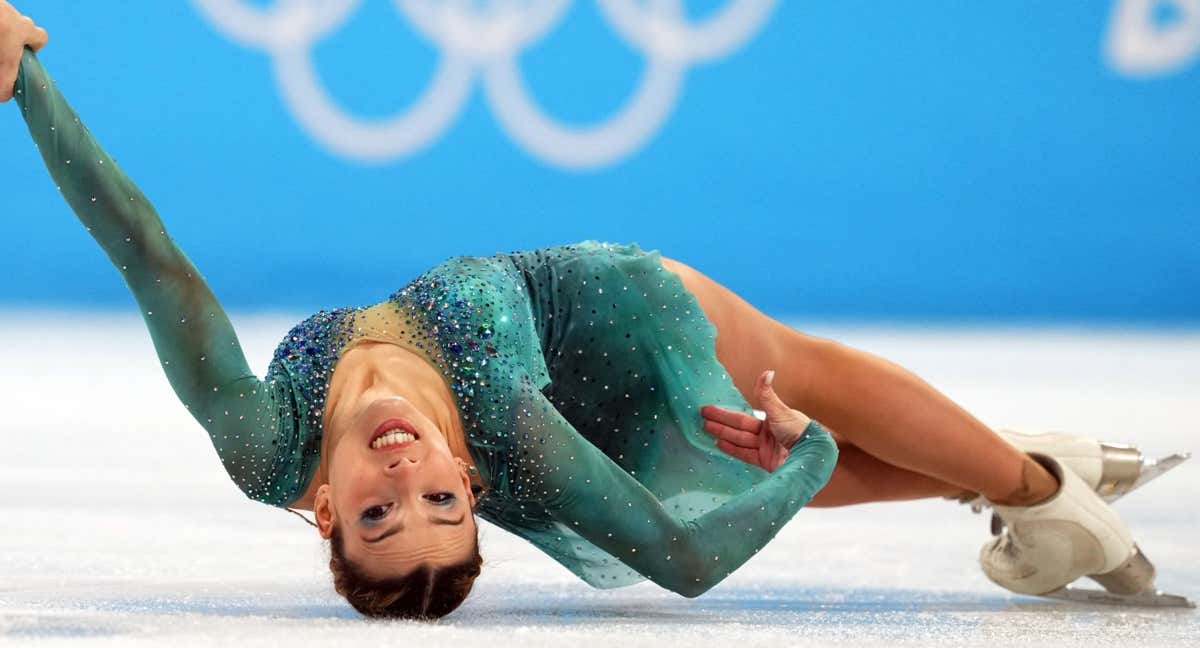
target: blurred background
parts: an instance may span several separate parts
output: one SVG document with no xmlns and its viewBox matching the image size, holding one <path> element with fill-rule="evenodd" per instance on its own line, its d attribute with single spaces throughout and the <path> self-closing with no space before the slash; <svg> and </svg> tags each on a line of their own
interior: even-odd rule
<svg viewBox="0 0 1200 648">
<path fill-rule="evenodd" d="M 703 270 L 775 317 L 805 320 L 1048 322 L 1190 326 L 1200 320 L 1200 60 L 1200 1 L 1115 0 L 1061 3 L 862 2 L 739 0 L 473 0 L 210 0 L 104 3 L 19 0 L 13 4 L 48 28 L 52 41 L 41 57 L 90 128 L 157 206 L 169 230 L 232 311 L 296 311 L 374 303 L 447 256 L 527 249 L 591 238 L 640 244 Z M 119 276 L 58 196 L 11 103 L 0 125 L 4 249 L 0 259 L 0 307 L 137 310 Z"/>
</svg>

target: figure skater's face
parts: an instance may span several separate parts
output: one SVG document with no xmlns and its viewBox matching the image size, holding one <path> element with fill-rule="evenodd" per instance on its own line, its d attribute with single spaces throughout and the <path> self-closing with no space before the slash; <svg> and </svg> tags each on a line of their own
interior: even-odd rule
<svg viewBox="0 0 1200 648">
<path fill-rule="evenodd" d="M 452 454 L 441 430 L 410 401 L 398 395 L 381 393 L 374 386 L 357 394 L 342 393 L 328 423 L 341 432 L 330 450 L 328 481 L 317 490 L 314 509 L 322 537 L 329 538 L 334 524 L 340 527 L 347 557 L 373 578 L 401 577 L 425 562 L 435 567 L 460 563 L 473 555 L 476 547 L 476 525 L 472 512 L 475 500 L 466 469 Z"/>
</svg>

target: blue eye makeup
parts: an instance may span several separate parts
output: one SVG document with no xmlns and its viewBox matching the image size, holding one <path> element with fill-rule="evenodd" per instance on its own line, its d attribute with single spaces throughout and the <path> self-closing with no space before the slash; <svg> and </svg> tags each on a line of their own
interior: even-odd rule
<svg viewBox="0 0 1200 648">
<path fill-rule="evenodd" d="M 371 506 L 364 510 L 360 519 L 368 524 L 370 524 L 378 521 L 385 517 L 393 505 L 389 504 Z"/>
</svg>

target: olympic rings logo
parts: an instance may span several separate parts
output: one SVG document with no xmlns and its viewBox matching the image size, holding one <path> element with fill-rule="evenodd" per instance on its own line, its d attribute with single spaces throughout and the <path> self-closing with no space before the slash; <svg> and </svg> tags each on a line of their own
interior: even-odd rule
<svg viewBox="0 0 1200 648">
<path fill-rule="evenodd" d="M 770 15 L 777 0 L 732 0 L 702 21 L 692 22 L 684 13 L 683 0 L 596 0 L 603 16 L 620 38 L 644 55 L 647 63 L 638 87 L 623 107 L 600 125 L 568 128 L 547 115 L 529 96 L 516 60 L 521 52 L 548 34 L 565 15 L 571 0 L 391 0 L 397 9 L 423 36 L 440 49 L 441 60 L 425 92 L 409 110 L 382 120 L 361 119 L 344 111 L 329 96 L 314 70 L 313 51 L 318 42 L 342 26 L 359 6 L 362 0 L 278 0 L 269 9 L 246 4 L 241 0 L 192 0 L 198 11 L 236 43 L 265 51 L 271 58 L 277 86 L 299 123 L 313 138 L 333 153 L 363 162 L 382 163 L 407 156 L 431 144 L 451 126 L 465 106 L 477 78 L 501 126 L 516 143 L 545 162 L 567 168 L 588 169 L 612 164 L 637 151 L 657 132 L 675 107 L 688 66 L 716 60 L 734 51 L 755 35 Z"/>
<path fill-rule="evenodd" d="M 1200 0 L 1118 0 L 1113 9 L 1105 49 L 1109 63 L 1117 72 L 1134 77 L 1147 77 L 1164 75 L 1182 69 L 1200 54 Z M 1156 24 L 1156 12 L 1168 9 L 1176 11 L 1175 19 L 1166 25 Z"/>
<path fill-rule="evenodd" d="M 248 5 L 242 0 L 191 0 L 201 14 L 236 43 L 265 51 L 272 58 L 274 75 L 282 95 L 303 128 L 330 152 L 363 162 L 381 163 L 407 156 L 431 144 L 451 126 L 467 102 L 477 78 L 502 127 L 516 143 L 545 162 L 567 168 L 586 169 L 612 164 L 637 151 L 657 132 L 674 108 L 689 65 L 714 61 L 741 47 L 769 18 L 777 0 L 730 0 L 721 10 L 698 24 L 684 17 L 683 0 L 597 0 L 602 16 L 625 42 L 645 55 L 647 64 L 639 85 L 624 107 L 606 121 L 590 127 L 571 128 L 554 121 L 530 98 L 516 62 L 519 54 L 549 33 L 565 15 L 571 0 L 391 0 L 418 32 L 441 50 L 441 61 L 422 97 L 409 110 L 383 120 L 360 119 L 344 111 L 328 95 L 313 67 L 312 52 L 319 41 L 341 27 L 359 6 L 362 0 L 277 0 L 270 9 Z M 1200 54 L 1200 0 L 1115 0 L 1104 49 L 1109 66 L 1129 77 L 1152 77 L 1180 70 Z M 1156 24 L 1155 13 L 1166 4 L 1179 13 L 1175 22 L 1165 26 Z"/>
</svg>

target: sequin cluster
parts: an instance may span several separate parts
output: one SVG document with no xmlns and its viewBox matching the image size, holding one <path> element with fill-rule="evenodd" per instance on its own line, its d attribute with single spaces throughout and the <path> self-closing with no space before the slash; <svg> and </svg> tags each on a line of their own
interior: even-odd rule
<svg viewBox="0 0 1200 648">
<path fill-rule="evenodd" d="M 420 352 L 446 376 L 455 395 L 469 445 L 476 450 L 477 466 L 486 482 L 496 464 L 496 450 L 504 444 L 502 435 L 489 436 L 487 426 L 475 399 L 487 386 L 504 381 L 518 365 L 509 351 L 516 349 L 537 349 L 536 336 L 525 300 L 495 291 L 496 270 L 505 268 L 502 258 L 454 257 L 419 276 L 379 304 L 369 307 L 346 307 L 317 313 L 293 327 L 277 346 L 266 379 L 289 385 L 298 427 L 297 457 L 284 457 L 281 465 L 292 464 L 296 469 L 292 476 L 277 475 L 293 484 L 291 496 L 297 498 L 317 465 L 330 380 L 339 358 L 352 342 L 363 337 L 382 338 Z M 472 263 L 485 265 L 472 273 Z M 489 411 L 493 420 L 498 412 Z"/>
<path fill-rule="evenodd" d="M 351 338 L 349 324 L 360 307 L 344 307 L 327 311 L 321 310 L 294 326 L 277 346 L 265 377 L 268 388 L 278 383 L 284 383 L 291 391 L 291 404 L 281 406 L 280 415 L 295 417 L 293 421 L 281 421 L 280 434 L 291 428 L 294 438 L 292 456 L 280 456 L 276 474 L 279 481 L 290 482 L 293 491 L 299 488 L 298 477 L 311 475 L 318 463 L 323 429 L 323 415 L 328 393 L 329 380 L 340 353 Z M 284 502 L 289 502 L 301 493 L 290 492 L 283 495 Z"/>
</svg>

